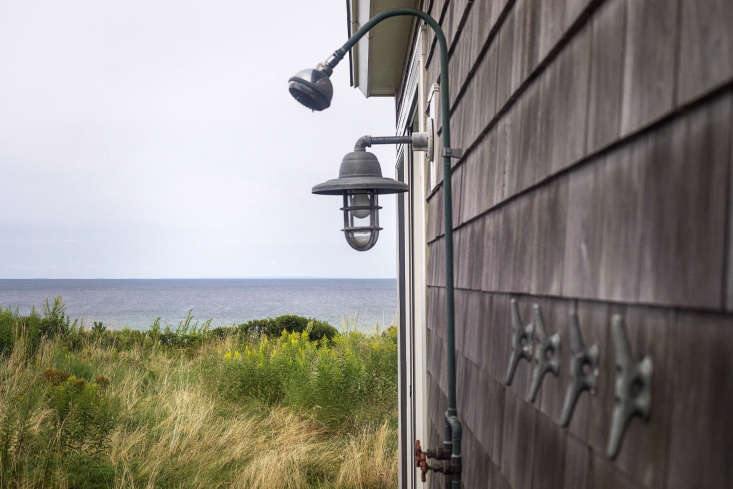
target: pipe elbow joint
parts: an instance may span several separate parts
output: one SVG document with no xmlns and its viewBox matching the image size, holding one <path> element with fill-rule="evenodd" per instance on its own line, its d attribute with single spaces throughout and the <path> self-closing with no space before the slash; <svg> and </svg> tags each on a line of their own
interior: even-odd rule
<svg viewBox="0 0 733 489">
<path fill-rule="evenodd" d="M 354 147 L 354 151 L 365 151 L 368 146 L 369 148 L 372 144 L 372 137 L 368 135 L 364 135 L 366 136 L 361 136 L 356 142 Z"/>
</svg>

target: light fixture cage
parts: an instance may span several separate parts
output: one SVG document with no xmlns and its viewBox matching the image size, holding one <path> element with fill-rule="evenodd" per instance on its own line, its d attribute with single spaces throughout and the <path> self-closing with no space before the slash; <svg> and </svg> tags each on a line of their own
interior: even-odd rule
<svg viewBox="0 0 733 489">
<path fill-rule="evenodd" d="M 313 187 L 312 192 L 316 194 L 327 195 L 341 195 L 343 199 L 344 226 L 343 231 L 347 241 L 352 248 L 358 251 L 366 251 L 370 249 L 376 244 L 380 232 L 378 211 L 382 208 L 378 205 L 378 195 L 407 192 L 408 188 L 407 184 L 382 176 L 380 164 L 374 154 L 361 150 L 356 150 L 345 155 L 341 163 L 338 178 L 328 180 Z"/>
<path fill-rule="evenodd" d="M 358 251 L 366 251 L 372 248 L 378 240 L 379 232 L 382 228 L 379 225 L 379 211 L 381 208 L 378 204 L 378 193 L 374 190 L 350 190 L 343 193 L 343 207 L 340 209 L 343 211 L 344 225 L 343 231 L 347 242 L 352 248 Z M 355 215 L 358 211 L 368 211 L 368 224 L 361 224 L 357 220 L 364 222 L 365 218 L 360 218 Z M 354 203 L 357 195 L 367 196 L 369 203 L 365 204 Z"/>
</svg>

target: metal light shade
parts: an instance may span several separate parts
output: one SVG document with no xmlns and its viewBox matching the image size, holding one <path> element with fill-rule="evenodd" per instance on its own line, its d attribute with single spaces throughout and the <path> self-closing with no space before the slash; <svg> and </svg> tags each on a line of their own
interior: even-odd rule
<svg viewBox="0 0 733 489">
<path fill-rule="evenodd" d="M 338 178 L 329 180 L 313 187 L 312 193 L 326 195 L 340 195 L 348 191 L 356 191 L 373 190 L 378 194 L 404 193 L 408 190 L 407 184 L 382 176 L 381 168 L 378 160 L 373 153 L 365 151 L 354 151 L 345 155 L 342 160 Z"/>
<path fill-rule="evenodd" d="M 365 251 L 371 248 L 376 244 L 381 227 L 379 227 L 379 215 L 378 194 L 402 193 L 408 191 L 408 186 L 404 183 L 382 176 L 380 165 L 375 155 L 365 151 L 354 151 L 344 156 L 340 168 L 338 178 L 329 180 L 313 187 L 312 192 L 316 194 L 329 195 L 343 195 L 344 226 L 343 230 L 347 241 L 352 248 L 359 251 Z"/>
<path fill-rule="evenodd" d="M 329 107 L 333 94 L 333 88 L 329 76 L 329 72 L 319 68 L 315 69 L 306 69 L 299 72 L 289 79 L 288 89 L 292 96 L 303 105 L 313 110 L 320 111 Z"/>
</svg>

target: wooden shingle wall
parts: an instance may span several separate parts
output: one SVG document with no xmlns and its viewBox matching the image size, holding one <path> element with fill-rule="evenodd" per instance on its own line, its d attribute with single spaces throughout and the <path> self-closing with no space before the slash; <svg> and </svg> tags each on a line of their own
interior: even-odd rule
<svg viewBox="0 0 733 489">
<path fill-rule="evenodd" d="M 442 22 L 450 44 L 451 121 L 454 144 L 466 152 L 453 168 L 459 416 L 464 424 L 464 488 L 690 488 L 725 489 L 733 487 L 733 115 L 733 2 L 726 0 L 432 0 L 422 6 Z M 438 185 L 428 198 L 428 388 L 431 436 L 423 445 L 439 445 L 446 405 L 445 294 L 442 186 Z M 634 418 L 628 426 L 618 457 L 612 460 L 605 455 L 614 401 L 615 368 L 610 317 L 622 315 L 634 357 L 650 356 L 654 367 L 650 421 Z M 546 376 L 536 402 L 527 402 L 531 363 L 521 362 L 511 387 L 503 383 L 511 348 L 510 299 L 517 298 L 523 321 L 530 321 L 532 304 L 540 305 L 548 332 L 561 334 L 560 374 Z M 596 395 L 582 394 L 568 429 L 557 422 L 569 377 L 568 328 L 571 311 L 578 314 L 584 341 L 600 347 L 599 383 Z M 429 80 L 438 81 L 438 51 L 433 42 L 428 65 Z M 430 474 L 430 487 L 442 487 L 442 476 Z"/>
</svg>

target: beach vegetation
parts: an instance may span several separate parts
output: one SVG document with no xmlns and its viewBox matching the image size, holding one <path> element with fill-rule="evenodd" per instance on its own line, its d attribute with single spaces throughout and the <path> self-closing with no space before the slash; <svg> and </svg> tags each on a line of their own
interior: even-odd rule
<svg viewBox="0 0 733 489">
<path fill-rule="evenodd" d="M 157 319 L 149 330 L 114 330 L 96 322 L 90 328 L 69 319 L 59 298 L 28 314 L 0 308 L 0 488 L 94 489 L 99 488 L 317 488 L 378 489 L 397 486 L 396 402 L 397 398 L 397 341 L 395 328 L 371 336 L 354 331 L 341 334 L 326 323 L 296 316 L 282 316 L 219 329 L 194 321 L 190 314 L 177 328 L 163 327 Z"/>
</svg>

